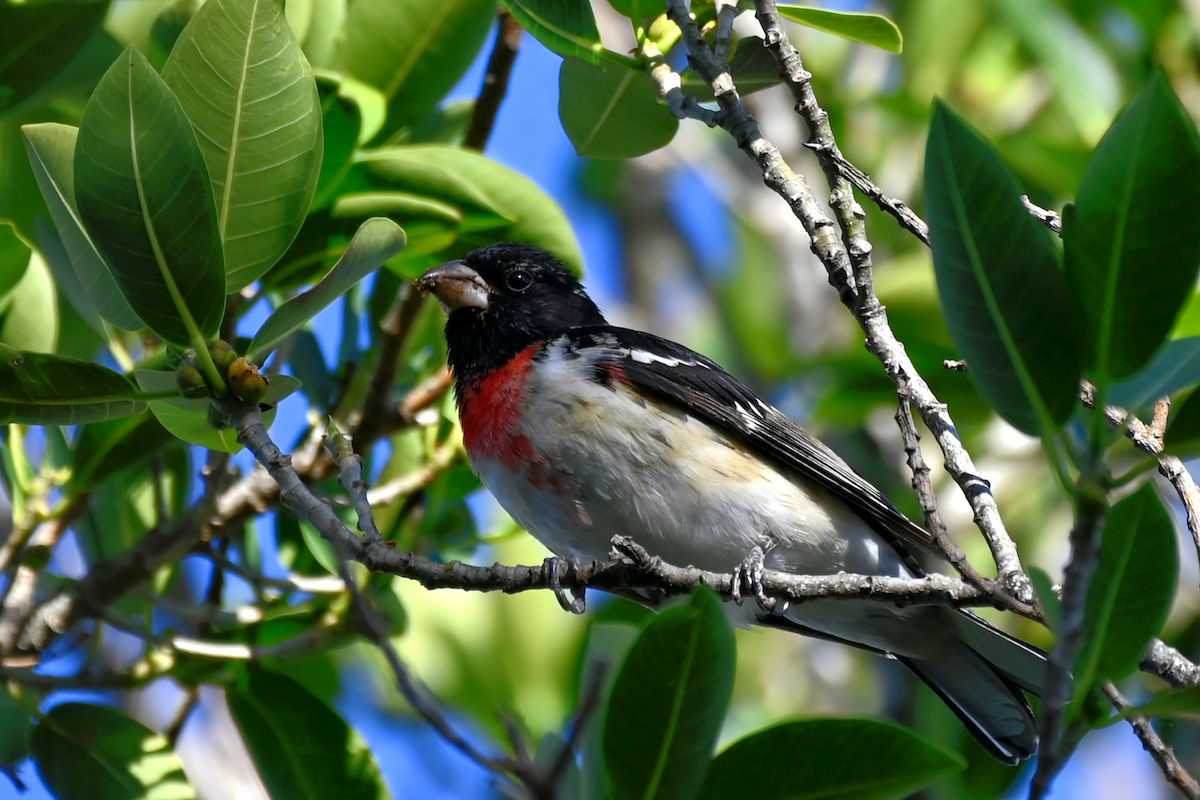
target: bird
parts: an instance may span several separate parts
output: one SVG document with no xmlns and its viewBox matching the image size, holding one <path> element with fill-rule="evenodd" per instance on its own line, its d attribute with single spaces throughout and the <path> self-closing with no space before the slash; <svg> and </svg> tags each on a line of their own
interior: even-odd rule
<svg viewBox="0 0 1200 800">
<path fill-rule="evenodd" d="M 766 597 L 760 585 L 763 569 L 814 575 L 853 573 L 911 578 L 926 575 L 916 552 L 934 549 L 931 537 L 829 448 L 710 359 L 682 345 L 645 332 L 610 325 L 574 274 L 554 255 L 532 245 L 506 242 L 482 247 L 428 271 L 416 283 L 417 290 L 435 295 L 447 313 L 445 337 L 466 454 L 482 483 L 514 520 L 558 557 L 578 561 L 607 561 L 611 537 L 621 534 L 664 562 L 742 577 L 760 602 L 739 607 L 748 622 L 838 641 L 900 661 L 935 692 L 993 757 L 1013 765 L 1037 751 L 1038 729 L 1025 693 L 1042 694 L 1046 679 L 1046 655 L 967 611 L 936 605 L 902 607 L 868 599 L 819 599 L 784 608 Z"/>
</svg>

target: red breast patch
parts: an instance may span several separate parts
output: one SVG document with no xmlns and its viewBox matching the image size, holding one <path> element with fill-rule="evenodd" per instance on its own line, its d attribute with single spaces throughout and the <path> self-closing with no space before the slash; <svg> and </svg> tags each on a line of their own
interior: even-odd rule
<svg viewBox="0 0 1200 800">
<path fill-rule="evenodd" d="M 464 435 L 464 444 L 471 457 L 499 461 L 515 471 L 525 466 L 545 466 L 545 460 L 535 449 L 528 439 L 519 432 L 528 376 L 535 354 L 541 345 L 535 344 L 521 351 L 506 364 L 463 393 L 460 411 L 460 417 Z"/>
</svg>

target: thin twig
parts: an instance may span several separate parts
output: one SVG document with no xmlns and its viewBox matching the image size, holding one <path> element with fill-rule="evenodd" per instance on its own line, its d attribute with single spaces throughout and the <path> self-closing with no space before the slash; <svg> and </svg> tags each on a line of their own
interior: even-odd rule
<svg viewBox="0 0 1200 800">
<path fill-rule="evenodd" d="M 1147 717 L 1140 715 L 1132 715 L 1127 719 L 1146 751 L 1150 753 L 1168 781 L 1175 785 L 1184 795 L 1192 800 L 1200 800 L 1200 784 L 1180 763 L 1172 748 L 1163 741 Z M 1103 690 L 1118 711 L 1123 711 L 1133 707 L 1110 680 L 1103 684 Z"/>
<path fill-rule="evenodd" d="M 362 466 L 362 459 L 352 450 L 350 437 L 332 430 L 323 440 L 323 445 L 334 459 L 339 473 L 339 480 L 350 496 L 357 515 L 359 530 L 363 532 L 368 540 L 382 540 L 368 497 L 368 487 L 363 477 Z"/>
<path fill-rule="evenodd" d="M 806 145 L 836 169 L 841 176 L 849 181 L 882 210 L 894 217 L 901 226 L 927 245 L 929 244 L 929 229 L 927 224 L 903 202 L 889 196 L 873 183 L 868 175 L 848 160 L 844 156 L 836 147 L 830 148 L 820 142 L 810 141 Z"/>
<path fill-rule="evenodd" d="M 926 527 L 937 545 L 947 559 L 967 582 L 988 593 L 998 591 L 995 582 L 982 576 L 969 562 L 966 556 L 951 538 L 938 510 L 936 495 L 933 489 L 930 470 L 923 457 L 920 446 L 920 438 L 913 419 L 909 402 L 906 383 L 899 388 L 899 400 L 896 420 L 900 430 L 912 478 L 911 484 L 920 502 Z"/>
<path fill-rule="evenodd" d="M 1200 665 L 1195 664 L 1176 649 L 1158 639 L 1153 639 L 1139 666 L 1142 670 L 1155 675 L 1176 689 L 1200 685 Z"/>
<path fill-rule="evenodd" d="M 523 32 L 518 22 L 505 10 L 498 12 L 498 23 L 496 36 L 481 89 L 473 107 L 471 118 L 464 141 L 464 147 L 483 151 L 490 136 L 499 108 L 505 96 L 513 64 L 520 47 Z"/>
<path fill-rule="evenodd" d="M 1061 235 L 1062 231 L 1062 220 L 1060 215 L 1056 212 L 1041 207 L 1033 203 L 1027 195 L 1021 195 L 1020 199 L 1027 210 L 1050 230 L 1056 234 Z"/>
</svg>

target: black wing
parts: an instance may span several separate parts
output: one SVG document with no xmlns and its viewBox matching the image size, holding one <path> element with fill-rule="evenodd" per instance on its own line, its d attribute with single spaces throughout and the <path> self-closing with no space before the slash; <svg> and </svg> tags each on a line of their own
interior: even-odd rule
<svg viewBox="0 0 1200 800">
<path fill-rule="evenodd" d="M 600 349 L 608 367 L 619 368 L 632 384 L 648 394 L 677 403 L 712 424 L 732 434 L 764 456 L 829 490 L 858 514 L 901 555 L 906 566 L 917 575 L 925 574 L 906 542 L 940 555 L 929 534 L 899 511 L 880 490 L 859 475 L 834 452 L 711 360 L 681 345 L 640 331 L 605 326 L 577 328 L 568 334 L 574 347 Z"/>
</svg>

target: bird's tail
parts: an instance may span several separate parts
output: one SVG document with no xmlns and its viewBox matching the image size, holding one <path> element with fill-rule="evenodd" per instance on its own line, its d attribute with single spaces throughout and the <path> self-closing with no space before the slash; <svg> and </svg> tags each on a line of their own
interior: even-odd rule
<svg viewBox="0 0 1200 800">
<path fill-rule="evenodd" d="M 993 627 L 974 614 L 964 612 L 955 615 L 960 637 L 949 650 L 936 659 L 925 660 L 903 656 L 897 657 L 935 692 L 955 713 L 976 738 L 999 760 L 1013 765 L 1032 755 L 1038 747 L 1037 726 L 1024 693 L 1042 694 L 1046 679 L 1046 658 L 1043 652 L 1012 637 Z"/>
</svg>

